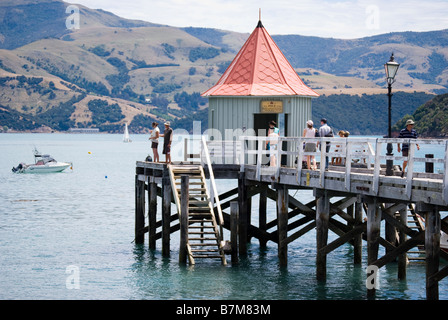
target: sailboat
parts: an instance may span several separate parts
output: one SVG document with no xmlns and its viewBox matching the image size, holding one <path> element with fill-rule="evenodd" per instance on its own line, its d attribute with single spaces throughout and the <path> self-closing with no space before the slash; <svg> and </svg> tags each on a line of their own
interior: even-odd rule
<svg viewBox="0 0 448 320">
<path fill-rule="evenodd" d="M 125 125 L 125 129 L 123 137 L 123 142 L 127 143 L 128 142 L 132 142 L 132 141 L 129 136 L 128 126 L 126 122 Z"/>
</svg>

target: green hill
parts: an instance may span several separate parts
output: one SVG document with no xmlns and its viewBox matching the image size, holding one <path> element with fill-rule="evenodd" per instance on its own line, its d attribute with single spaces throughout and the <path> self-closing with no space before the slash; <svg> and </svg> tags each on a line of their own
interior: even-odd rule
<svg viewBox="0 0 448 320">
<path fill-rule="evenodd" d="M 101 131 L 118 132 L 128 122 L 130 132 L 147 132 L 153 120 L 172 120 L 174 125 L 188 129 L 189 118 L 206 120 L 207 101 L 197 97 L 216 83 L 250 34 L 205 28 L 178 28 L 122 18 L 103 10 L 95 10 L 78 5 L 80 16 L 80 28 L 68 30 L 65 25 L 68 3 L 58 0 L 5 0 L 0 3 L 0 110 L 0 128 L 18 130 L 64 130 L 69 127 L 98 127 Z M 323 96 L 313 101 L 315 118 L 324 115 L 333 119 L 335 126 L 359 133 L 370 134 L 382 132 L 383 124 L 381 119 L 386 92 L 383 65 L 394 50 L 396 59 L 401 64 L 394 87 L 394 120 L 411 113 L 435 93 L 446 92 L 448 87 L 448 30 L 421 33 L 411 32 L 390 34 L 351 40 L 330 39 L 293 35 L 273 37 L 302 80 Z M 91 108 L 93 100 L 103 108 L 120 109 L 121 117 L 100 117 Z"/>
<path fill-rule="evenodd" d="M 380 95 L 369 95 L 353 96 L 345 94 L 337 95 L 321 96 L 313 101 L 313 123 L 320 123 L 320 119 L 324 117 L 328 119 L 329 125 L 333 127 L 334 131 L 345 130 L 357 135 L 386 135 L 388 126 L 388 98 L 386 94 Z M 413 112 L 421 105 L 434 97 L 432 94 L 418 93 L 395 92 L 393 97 L 392 110 L 392 123 L 395 123 L 405 115 Z"/>
<path fill-rule="evenodd" d="M 446 138 L 448 135 L 448 94 L 443 94 L 437 96 L 418 107 L 412 115 L 406 115 L 394 126 L 394 130 L 399 130 L 405 127 L 405 124 L 408 119 L 413 119 L 415 122 L 415 128 L 420 137 L 441 138 Z"/>
<path fill-rule="evenodd" d="M 396 90 L 413 89 L 417 91 L 425 91 L 429 90 L 435 93 L 444 93 L 448 91 L 448 30 L 426 32 L 408 32 L 392 33 L 350 40 L 345 40 L 328 38 L 308 37 L 297 35 L 272 36 L 292 65 L 297 68 L 311 67 L 338 76 L 350 76 L 369 80 L 379 86 L 385 86 L 384 64 L 388 61 L 393 51 L 396 61 L 401 64 L 397 76 L 397 82 L 393 85 Z"/>
</svg>

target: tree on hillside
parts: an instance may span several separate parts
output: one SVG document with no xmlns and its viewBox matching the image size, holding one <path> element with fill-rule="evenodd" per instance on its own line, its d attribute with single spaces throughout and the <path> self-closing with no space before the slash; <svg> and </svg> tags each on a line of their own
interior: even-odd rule
<svg viewBox="0 0 448 320">
<path fill-rule="evenodd" d="M 443 94 L 435 97 L 431 100 L 422 105 L 416 109 L 412 116 L 407 115 L 400 120 L 394 128 L 396 130 L 404 128 L 406 120 L 410 118 L 415 121 L 415 128 L 421 137 L 430 137 L 435 138 L 448 136 L 448 94 Z"/>
</svg>

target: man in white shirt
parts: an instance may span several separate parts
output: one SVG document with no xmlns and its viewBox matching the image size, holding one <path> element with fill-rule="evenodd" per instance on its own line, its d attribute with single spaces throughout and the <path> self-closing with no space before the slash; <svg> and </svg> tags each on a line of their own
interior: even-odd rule
<svg viewBox="0 0 448 320">
<path fill-rule="evenodd" d="M 321 126 L 319 129 L 319 135 L 321 138 L 328 137 L 333 137 L 332 127 L 331 129 L 331 127 L 327 125 L 327 119 L 323 118 L 321 120 Z M 329 160 L 328 156 L 326 156 L 325 163 L 325 169 L 327 172 L 329 164 Z M 330 142 L 327 142 L 326 145 L 326 152 L 328 153 L 330 149 Z"/>
<path fill-rule="evenodd" d="M 150 131 L 151 135 L 149 139 L 150 140 L 152 141 L 151 146 L 154 156 L 154 162 L 159 162 L 158 145 L 158 139 L 160 134 L 160 130 L 158 126 L 158 123 L 154 122 L 152 124 L 153 130 Z"/>
</svg>

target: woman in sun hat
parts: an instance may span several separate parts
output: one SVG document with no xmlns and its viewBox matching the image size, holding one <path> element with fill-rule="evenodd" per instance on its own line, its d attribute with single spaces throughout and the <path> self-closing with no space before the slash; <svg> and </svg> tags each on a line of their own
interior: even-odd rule
<svg viewBox="0 0 448 320">
<path fill-rule="evenodd" d="M 306 124 L 307 124 L 307 128 L 304 129 L 303 133 L 303 137 L 308 138 L 312 138 L 316 137 L 316 131 L 317 131 L 313 126 L 313 122 L 312 120 L 308 120 Z M 306 157 L 307 165 L 307 169 L 317 170 L 316 159 L 315 161 L 315 156 L 311 155 L 307 155 Z M 306 144 L 305 142 L 305 152 L 316 152 L 316 143 L 311 142 L 307 142 Z M 310 164 L 313 163 L 313 165 Z"/>
</svg>

